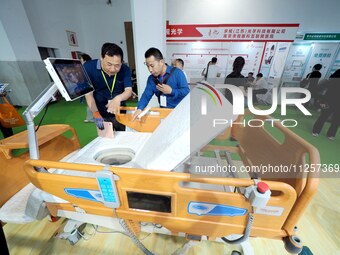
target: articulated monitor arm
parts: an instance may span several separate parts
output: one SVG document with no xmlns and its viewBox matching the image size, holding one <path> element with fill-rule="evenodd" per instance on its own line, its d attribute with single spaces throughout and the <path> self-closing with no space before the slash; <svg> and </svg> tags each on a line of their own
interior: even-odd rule
<svg viewBox="0 0 340 255">
<path fill-rule="evenodd" d="M 39 96 L 31 103 L 23 113 L 27 127 L 30 158 L 33 159 L 39 159 L 39 151 L 36 133 L 35 130 L 34 119 L 50 101 L 54 99 L 54 95 L 58 90 L 57 86 L 53 82 L 49 84 L 47 88 L 43 90 Z"/>
</svg>

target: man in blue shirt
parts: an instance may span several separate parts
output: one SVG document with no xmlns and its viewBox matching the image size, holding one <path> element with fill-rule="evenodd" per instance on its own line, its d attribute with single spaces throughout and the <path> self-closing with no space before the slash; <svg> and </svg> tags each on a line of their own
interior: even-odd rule
<svg viewBox="0 0 340 255">
<path fill-rule="evenodd" d="M 104 129 L 104 121 L 112 122 L 114 130 L 119 131 L 125 131 L 125 126 L 117 121 L 114 114 L 119 112 L 119 106 L 126 106 L 125 101 L 132 96 L 132 92 L 131 71 L 129 67 L 123 63 L 123 51 L 118 45 L 111 43 L 104 43 L 101 50 L 101 55 L 100 59 L 87 61 L 84 65 L 84 67 L 95 89 L 95 91 L 86 95 L 86 100 L 89 107 L 93 114 L 95 123 L 99 129 Z"/>
<path fill-rule="evenodd" d="M 156 95 L 161 108 L 175 108 L 180 102 L 190 91 L 187 81 L 184 74 L 180 69 L 167 65 L 164 60 L 162 54 L 158 49 L 154 48 L 149 48 L 145 53 L 145 57 L 146 61 L 145 64 L 151 74 L 148 78 L 146 87 L 138 103 L 137 110 L 134 114 L 133 119 L 134 121 L 148 104 L 153 95 Z"/>
</svg>

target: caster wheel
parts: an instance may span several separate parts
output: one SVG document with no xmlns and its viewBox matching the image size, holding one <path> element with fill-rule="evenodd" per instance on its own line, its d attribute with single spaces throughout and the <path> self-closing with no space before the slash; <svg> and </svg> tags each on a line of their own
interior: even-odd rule
<svg viewBox="0 0 340 255">
<path fill-rule="evenodd" d="M 299 254 L 302 250 L 303 247 L 302 242 L 299 237 L 298 237 L 294 235 L 286 237 L 284 239 L 285 250 L 286 248 L 287 252 L 294 254 Z"/>
</svg>

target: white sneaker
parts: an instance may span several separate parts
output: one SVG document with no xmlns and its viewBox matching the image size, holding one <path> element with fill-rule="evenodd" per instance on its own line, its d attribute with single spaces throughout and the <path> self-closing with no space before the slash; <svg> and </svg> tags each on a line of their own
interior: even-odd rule
<svg viewBox="0 0 340 255">
<path fill-rule="evenodd" d="M 328 135 L 328 139 L 331 140 L 335 140 L 335 137 L 329 137 Z"/>
<path fill-rule="evenodd" d="M 320 135 L 317 133 L 313 133 L 311 134 L 315 137 L 318 137 Z"/>
</svg>

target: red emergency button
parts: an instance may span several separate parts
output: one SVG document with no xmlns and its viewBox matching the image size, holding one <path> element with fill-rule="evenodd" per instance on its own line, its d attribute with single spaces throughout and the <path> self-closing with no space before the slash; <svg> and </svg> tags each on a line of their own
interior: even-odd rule
<svg viewBox="0 0 340 255">
<path fill-rule="evenodd" d="M 262 182 L 258 182 L 257 185 L 257 189 L 260 193 L 264 194 L 265 192 L 269 190 L 269 187 L 266 183 Z"/>
</svg>

